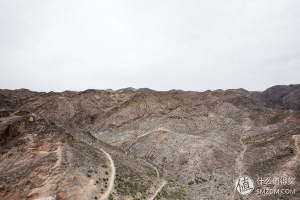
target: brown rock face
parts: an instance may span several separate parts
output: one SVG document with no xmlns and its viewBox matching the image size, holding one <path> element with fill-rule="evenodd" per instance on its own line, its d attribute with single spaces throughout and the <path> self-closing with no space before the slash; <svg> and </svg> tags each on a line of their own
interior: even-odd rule
<svg viewBox="0 0 300 200">
<path fill-rule="evenodd" d="M 259 94 L 258 95 L 262 97 L 266 103 L 266 106 L 269 107 L 281 109 L 290 109 L 299 110 L 299 106 L 300 96 L 299 97 L 300 84 L 296 85 L 287 85 L 289 86 L 282 85 L 274 86 L 270 88 Z"/>
<path fill-rule="evenodd" d="M 162 92 L 145 89 L 128 88 L 115 91 L 111 90 L 88 90 L 81 92 L 67 91 L 60 93 L 45 93 L 33 92 L 25 89 L 17 90 L 0 90 L 0 199 L 35 199 L 55 195 L 57 199 L 154 199 L 220 199 L 300 199 L 299 191 L 292 195 L 281 194 L 277 196 L 266 194 L 259 195 L 254 192 L 246 198 L 240 195 L 234 188 L 234 181 L 241 175 L 248 175 L 255 181 L 260 177 L 295 177 L 294 185 L 289 185 L 287 189 L 300 188 L 300 157 L 300 85 L 290 85 L 288 86 L 275 86 L 263 92 L 249 92 L 243 89 L 199 92 L 188 92 L 177 90 Z M 267 186 L 256 184 L 256 189 L 273 188 L 286 189 L 284 185 Z M 30 115 L 34 117 L 34 121 L 29 120 Z"/>
</svg>

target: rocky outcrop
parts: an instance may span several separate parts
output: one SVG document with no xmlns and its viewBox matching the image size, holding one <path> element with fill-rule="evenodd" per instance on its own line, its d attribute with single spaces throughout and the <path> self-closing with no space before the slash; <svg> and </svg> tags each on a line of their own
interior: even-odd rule
<svg viewBox="0 0 300 200">
<path fill-rule="evenodd" d="M 256 94 L 263 98 L 265 102 L 267 107 L 275 108 L 280 109 L 295 109 L 295 107 L 298 111 L 299 107 L 297 106 L 300 102 L 299 98 L 299 94 L 300 84 L 295 84 L 297 85 L 280 85 L 269 88 L 261 93 Z"/>
</svg>

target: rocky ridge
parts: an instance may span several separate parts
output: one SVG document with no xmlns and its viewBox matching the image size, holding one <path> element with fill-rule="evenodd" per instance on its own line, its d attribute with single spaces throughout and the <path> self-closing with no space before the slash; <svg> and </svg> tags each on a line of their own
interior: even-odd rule
<svg viewBox="0 0 300 200">
<path fill-rule="evenodd" d="M 109 195 L 109 199 L 151 199 L 155 193 L 157 199 L 272 199 L 273 196 L 252 194 L 244 198 L 234 191 L 234 181 L 240 174 L 247 174 L 255 179 L 264 175 L 296 177 L 294 188 L 299 188 L 300 110 L 299 85 L 275 86 L 261 92 L 250 92 L 243 89 L 221 90 L 200 92 L 173 90 L 164 92 L 147 89 L 128 88 L 115 91 L 111 90 L 88 90 L 80 92 L 73 91 L 41 93 L 24 89 L 16 90 L 0 90 L 0 199 L 35 199 L 56 194 L 57 199 L 100 199 L 109 186 L 112 168 L 110 160 L 101 150 L 105 151 L 112 157 L 116 170 L 116 175 L 113 188 Z M 281 195 L 280 199 L 300 199 L 299 192 L 294 195 Z M 30 116 L 34 116 L 34 122 L 29 121 Z"/>
</svg>

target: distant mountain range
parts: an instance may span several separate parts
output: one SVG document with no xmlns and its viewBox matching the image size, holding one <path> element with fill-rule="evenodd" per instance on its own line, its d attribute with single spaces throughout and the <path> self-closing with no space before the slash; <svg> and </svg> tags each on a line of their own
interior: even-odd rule
<svg viewBox="0 0 300 200">
<path fill-rule="evenodd" d="M 243 197 L 235 190 L 234 183 L 240 175 L 247 175 L 256 181 L 258 177 L 275 177 L 286 176 L 295 178 L 295 184 L 287 186 L 281 185 L 273 187 L 280 188 L 300 188 L 300 84 L 296 85 L 274 86 L 262 92 L 252 92 L 242 89 L 219 90 L 200 92 L 176 90 L 166 91 L 156 91 L 145 88 L 141 89 L 127 88 L 115 91 L 91 89 L 79 92 L 72 91 L 58 92 L 34 92 L 26 89 L 12 90 L 0 89 L 0 199 L 35 199 L 52 196 L 57 199 L 171 199 L 239 199 Z M 252 193 L 246 199 L 275 199 L 272 195 L 259 195 Z M 278 199 L 300 199 L 299 191 L 293 195 L 278 195 Z M 256 189 L 262 189 L 269 186 L 256 184 Z"/>
</svg>

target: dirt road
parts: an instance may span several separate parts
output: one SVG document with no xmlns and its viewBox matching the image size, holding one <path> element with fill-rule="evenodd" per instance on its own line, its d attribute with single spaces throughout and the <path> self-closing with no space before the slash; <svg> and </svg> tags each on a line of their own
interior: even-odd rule
<svg viewBox="0 0 300 200">
<path fill-rule="evenodd" d="M 109 159 L 111 166 L 111 175 L 109 179 L 109 183 L 108 188 L 105 192 L 101 197 L 100 200 L 103 200 L 108 199 L 109 195 L 111 192 L 114 186 L 115 174 L 115 166 L 113 161 L 110 155 L 105 151 L 101 149 L 100 149 L 107 157 Z"/>
</svg>

